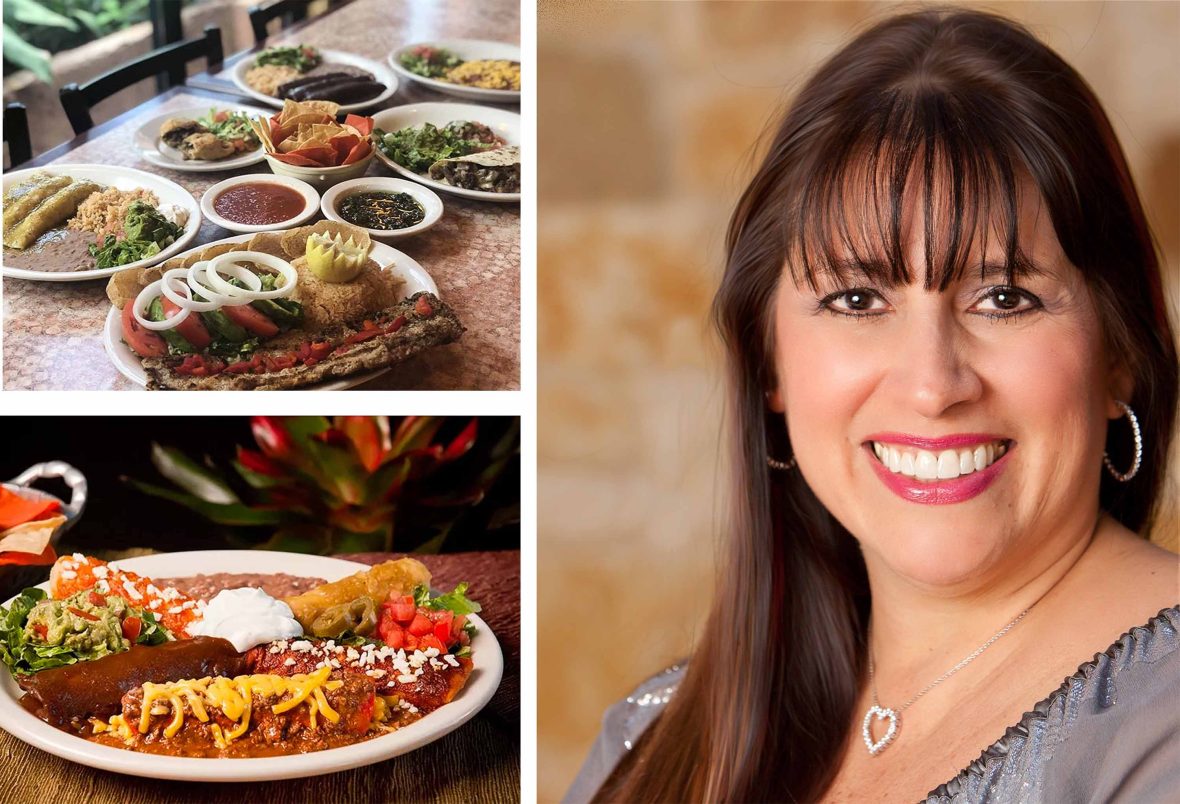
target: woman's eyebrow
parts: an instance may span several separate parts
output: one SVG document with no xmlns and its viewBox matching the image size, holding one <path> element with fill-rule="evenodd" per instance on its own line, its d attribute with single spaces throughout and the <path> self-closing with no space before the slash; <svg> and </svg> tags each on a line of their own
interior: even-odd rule
<svg viewBox="0 0 1180 804">
<path fill-rule="evenodd" d="M 884 260 L 857 258 L 841 258 L 818 262 L 813 267 L 816 274 L 825 278 L 846 281 L 853 277 L 860 277 L 884 287 L 891 288 L 911 283 L 915 278 L 907 267 L 894 265 Z M 981 281 L 998 277 L 1014 279 L 1039 275 L 1051 275 L 1049 271 L 1018 249 L 1010 262 L 1002 259 L 986 259 L 975 267 L 968 263 L 954 273 L 959 276 L 977 276 Z M 932 285 L 940 285 L 937 274 L 933 279 Z"/>
</svg>

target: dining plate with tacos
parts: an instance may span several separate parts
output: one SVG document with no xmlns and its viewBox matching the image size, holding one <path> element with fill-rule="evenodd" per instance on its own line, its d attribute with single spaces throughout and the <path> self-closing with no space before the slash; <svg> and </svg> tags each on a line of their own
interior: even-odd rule
<svg viewBox="0 0 1180 804">
<path fill-rule="evenodd" d="M 181 109 L 152 118 L 135 131 L 134 140 L 141 158 L 155 166 L 185 172 L 205 172 L 226 171 L 255 164 L 266 158 L 262 145 L 250 122 L 250 116 L 269 114 L 261 108 L 244 106 L 207 106 Z"/>
<path fill-rule="evenodd" d="M 110 304 L 103 341 L 109 357 L 124 375 L 151 390 L 275 390 L 311 387 L 327 390 L 348 387 L 365 381 L 405 359 L 460 339 L 464 329 L 451 308 L 439 298 L 437 288 L 427 272 L 408 256 L 384 244 L 374 242 L 362 228 L 327 220 L 309 226 L 230 238 L 191 250 L 152 268 L 114 276 L 106 287 Z"/>
<path fill-rule="evenodd" d="M 108 277 L 117 272 L 150 266 L 184 249 L 196 236 L 202 221 L 199 206 L 188 191 L 168 179 L 128 167 L 99 165 L 66 165 L 6 172 L 3 181 L 3 277 L 45 281 L 80 281 Z"/>
</svg>

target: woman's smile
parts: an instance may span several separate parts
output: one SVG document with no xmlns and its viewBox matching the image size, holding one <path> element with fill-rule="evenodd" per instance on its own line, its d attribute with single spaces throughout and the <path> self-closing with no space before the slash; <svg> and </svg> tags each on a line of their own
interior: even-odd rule
<svg viewBox="0 0 1180 804">
<path fill-rule="evenodd" d="M 936 438 L 931 438 L 895 433 L 880 433 L 866 440 L 862 446 L 866 458 L 885 487 L 904 500 L 915 503 L 937 505 L 963 502 L 984 493 L 1007 465 L 1005 458 L 1015 448 L 1015 442 L 1010 439 L 983 434 L 960 434 Z"/>
</svg>

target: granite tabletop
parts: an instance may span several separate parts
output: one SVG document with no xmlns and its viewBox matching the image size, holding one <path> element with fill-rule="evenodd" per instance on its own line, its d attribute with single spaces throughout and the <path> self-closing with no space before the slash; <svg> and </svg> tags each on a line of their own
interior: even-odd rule
<svg viewBox="0 0 1180 804">
<path fill-rule="evenodd" d="M 441 297 L 451 305 L 467 330 L 460 341 L 408 360 L 364 384 L 360 389 L 511 390 L 520 388 L 520 205 L 474 201 L 443 193 L 444 214 L 440 223 L 422 234 L 394 242 L 394 246 L 421 264 L 437 283 Z M 105 295 L 106 280 L 64 283 L 6 279 L 3 286 L 4 390 L 136 390 L 140 387 L 120 374 L 104 352 L 101 333 L 110 307 Z M 511 0 L 485 2 L 391 3 L 386 0 L 356 0 L 300 26 L 272 36 L 267 44 L 302 43 L 351 52 L 380 62 L 395 48 L 408 42 L 447 38 L 478 38 L 512 42 L 519 41 L 519 5 Z M 242 101 L 221 73 L 194 76 L 193 86 L 173 88 L 151 101 L 33 161 L 26 166 L 85 164 L 121 165 L 144 170 L 176 182 L 198 199 L 210 186 L 232 175 L 270 172 L 266 162 L 233 171 L 198 173 L 171 171 L 142 160 L 134 143 L 134 133 L 147 122 L 170 112 Z M 424 101 L 456 100 L 403 81 L 394 95 L 376 109 Z M 204 220 L 193 246 L 208 244 L 235 234 Z M 384 164 L 374 158 L 365 175 L 395 176 Z"/>
</svg>

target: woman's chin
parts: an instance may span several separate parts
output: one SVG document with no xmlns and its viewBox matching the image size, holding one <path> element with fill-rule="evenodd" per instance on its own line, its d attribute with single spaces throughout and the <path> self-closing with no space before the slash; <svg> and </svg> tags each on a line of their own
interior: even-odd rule
<svg viewBox="0 0 1180 804">
<path fill-rule="evenodd" d="M 904 533 L 880 533 L 866 548 L 877 553 L 881 561 L 895 574 L 915 584 L 927 587 L 948 588 L 961 587 L 987 575 L 1003 552 L 1003 547 L 994 528 L 974 530 L 960 528 L 953 531 L 938 529 L 907 528 Z"/>
</svg>

